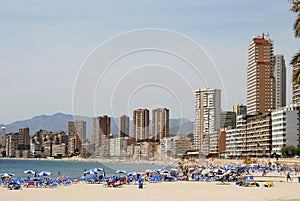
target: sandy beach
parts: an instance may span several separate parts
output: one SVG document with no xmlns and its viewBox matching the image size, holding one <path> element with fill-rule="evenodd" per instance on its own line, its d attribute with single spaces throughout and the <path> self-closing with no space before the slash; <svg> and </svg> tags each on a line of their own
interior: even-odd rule
<svg viewBox="0 0 300 201">
<path fill-rule="evenodd" d="M 51 201 L 55 200 L 60 201 L 97 201 L 101 200 L 118 201 L 124 200 L 137 201 L 152 201 L 163 200 L 182 201 L 209 200 L 213 201 L 218 200 L 228 201 L 239 200 L 268 200 L 273 201 L 278 200 L 282 201 L 291 200 L 300 200 L 300 183 L 296 182 L 274 182 L 274 187 L 267 188 L 262 185 L 259 187 L 243 187 L 237 186 L 233 183 L 210 182 L 181 181 L 177 182 L 149 183 L 144 184 L 143 189 L 139 189 L 137 185 L 127 185 L 121 188 L 106 188 L 101 184 L 86 184 L 84 183 L 74 184 L 70 186 L 61 186 L 57 188 L 24 188 L 21 190 L 9 190 L 6 188 L 0 187 L 0 194 L 1 200 L 12 201 L 42 201 Z"/>
</svg>

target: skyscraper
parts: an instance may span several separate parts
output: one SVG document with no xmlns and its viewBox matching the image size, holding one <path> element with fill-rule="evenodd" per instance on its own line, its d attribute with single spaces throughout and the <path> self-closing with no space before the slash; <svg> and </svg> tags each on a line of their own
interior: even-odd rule
<svg viewBox="0 0 300 201">
<path fill-rule="evenodd" d="M 128 137 L 129 135 L 129 117 L 127 115 L 123 115 L 119 117 L 118 120 L 118 135 L 119 139 L 121 137 Z"/>
<path fill-rule="evenodd" d="M 256 114 L 260 112 L 264 113 L 274 109 L 275 107 L 275 82 L 273 70 L 274 59 L 273 50 L 273 42 L 268 35 L 264 35 L 260 36 L 255 36 L 249 46 L 248 51 L 248 57 L 247 80 L 247 114 Z"/>
<path fill-rule="evenodd" d="M 209 134 L 221 128 L 220 127 L 221 102 L 221 89 L 216 89 L 207 88 L 205 89 L 200 89 L 195 91 L 195 102 L 194 119 L 195 117 L 194 126 L 194 149 L 204 152 L 203 147 L 204 141 L 209 142 Z M 208 145 L 204 147 L 209 147 Z"/>
<path fill-rule="evenodd" d="M 19 128 L 19 133 L 17 138 L 18 142 L 18 145 L 29 145 L 30 143 L 30 137 L 29 128 L 27 127 L 25 128 Z"/>
<path fill-rule="evenodd" d="M 110 117 L 109 117 L 106 115 L 103 116 L 93 117 L 93 127 L 91 143 L 95 145 L 95 146 L 99 146 L 102 145 L 103 141 L 103 139 L 108 138 L 108 137 L 110 133 Z"/>
<path fill-rule="evenodd" d="M 77 134 L 79 138 L 82 142 L 86 139 L 86 121 L 80 120 L 76 120 L 68 122 L 68 129 L 69 137 L 75 137 Z"/>
<path fill-rule="evenodd" d="M 153 110 L 152 111 L 152 134 L 155 140 L 169 137 L 169 109 L 165 108 L 158 108 Z"/>
<path fill-rule="evenodd" d="M 286 69 L 284 56 L 280 54 L 274 56 L 274 69 L 275 87 L 275 109 L 277 109 L 286 106 Z"/>
<path fill-rule="evenodd" d="M 147 109 L 138 109 L 133 111 L 133 139 L 134 137 L 136 141 L 139 140 L 148 139 L 149 137 L 149 110 Z"/>
</svg>

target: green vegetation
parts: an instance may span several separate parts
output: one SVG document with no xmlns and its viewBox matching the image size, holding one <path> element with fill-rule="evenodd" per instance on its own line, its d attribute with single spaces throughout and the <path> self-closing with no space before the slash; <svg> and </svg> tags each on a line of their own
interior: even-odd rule
<svg viewBox="0 0 300 201">
<path fill-rule="evenodd" d="M 294 0 L 290 1 L 292 5 L 290 10 L 295 13 L 297 14 L 296 20 L 295 20 L 293 28 L 294 30 L 294 35 L 297 39 L 298 38 L 300 37 L 300 1 L 298 0 Z M 294 72 L 293 73 L 293 83 L 296 85 L 300 85 L 300 69 L 299 69 Z M 291 61 L 290 60 L 290 64 L 294 66 L 300 63 L 300 51 L 298 51 L 293 57 Z"/>
<path fill-rule="evenodd" d="M 300 154 L 300 147 L 296 147 L 292 145 L 288 146 L 286 146 L 282 147 L 282 155 L 286 157 L 293 157 L 297 155 L 299 156 Z"/>
</svg>

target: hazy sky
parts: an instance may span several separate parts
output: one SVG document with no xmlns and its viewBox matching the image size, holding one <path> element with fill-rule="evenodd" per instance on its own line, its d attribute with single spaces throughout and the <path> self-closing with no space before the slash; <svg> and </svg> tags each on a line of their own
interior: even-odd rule
<svg viewBox="0 0 300 201">
<path fill-rule="evenodd" d="M 105 114 L 117 116 L 121 114 L 132 115 L 132 109 L 140 107 L 168 107 L 172 118 L 185 117 L 193 120 L 194 105 L 193 92 L 196 88 L 215 87 L 222 89 L 222 109 L 229 110 L 237 103 L 246 103 L 246 75 L 248 46 L 253 36 L 268 33 L 274 41 L 275 53 L 284 55 L 286 59 L 288 82 L 287 87 L 288 93 L 287 102 L 291 103 L 291 68 L 288 64 L 293 54 L 299 49 L 300 41 L 294 38 L 292 27 L 296 16 L 289 11 L 290 6 L 287 0 L 254 0 L 250 1 L 230 0 L 205 1 L 199 0 L 184 1 L 180 0 L 122 1 L 72 1 L 15 1 L 0 1 L 0 62 L 1 76 L 0 83 L 1 89 L 0 122 L 5 124 L 43 114 L 53 114 L 57 112 L 72 113 L 89 116 Z M 142 45 L 146 49 L 155 43 L 155 48 L 167 47 L 183 54 L 193 57 L 201 76 L 194 74 L 183 60 L 165 52 L 151 51 L 136 52 L 121 59 L 112 65 L 111 70 L 101 79 L 101 73 L 107 64 L 118 57 L 122 49 L 137 47 Z M 177 35 L 145 33 L 123 40 L 121 32 L 144 28 L 159 28 L 187 36 L 176 39 Z M 185 41 L 188 37 L 198 43 L 202 52 L 195 50 Z M 108 39 L 121 33 L 121 37 L 104 47 L 99 45 Z M 100 66 L 95 70 L 90 66 Z"/>
</svg>

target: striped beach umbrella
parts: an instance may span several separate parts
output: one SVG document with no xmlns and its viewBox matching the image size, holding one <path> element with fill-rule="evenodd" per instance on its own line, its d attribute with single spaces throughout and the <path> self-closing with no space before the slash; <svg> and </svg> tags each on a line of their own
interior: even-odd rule
<svg viewBox="0 0 300 201">
<path fill-rule="evenodd" d="M 50 176 L 52 173 L 48 171 L 42 171 L 38 173 L 38 176 Z"/>
<path fill-rule="evenodd" d="M 2 173 L 1 172 L 0 177 L 9 177 L 16 176 L 12 173 Z"/>
</svg>

